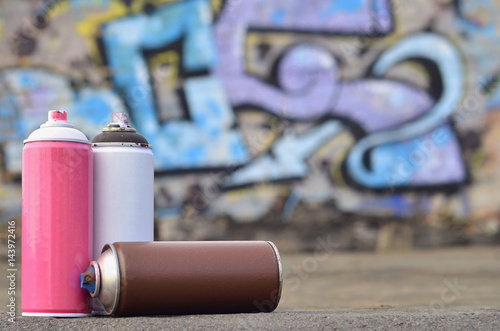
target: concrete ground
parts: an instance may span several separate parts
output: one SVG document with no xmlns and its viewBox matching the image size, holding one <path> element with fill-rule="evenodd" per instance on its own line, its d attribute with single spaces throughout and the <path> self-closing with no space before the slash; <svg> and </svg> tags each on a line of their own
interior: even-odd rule
<svg viewBox="0 0 500 331">
<path fill-rule="evenodd" d="M 327 311 L 280 311 L 272 313 L 248 314 L 216 315 L 134 317 L 122 318 L 99 317 L 70 319 L 19 317 L 15 325 L 7 325 L 4 321 L 6 317 L 4 312 L 0 326 L 4 330 L 148 330 L 373 330 L 377 329 L 388 330 L 500 330 L 500 311 L 495 309 L 467 308 L 453 308 L 442 311 L 423 309 L 417 310 L 384 308 L 371 310 Z"/>
<path fill-rule="evenodd" d="M 149 330 L 166 329 L 249 330 L 282 330 L 299 329 L 330 330 L 375 329 L 413 330 L 430 329 L 453 330 L 500 330 L 500 247 L 479 247 L 381 253 L 339 253 L 334 250 L 326 237 L 318 240 L 316 250 L 308 254 L 287 254 L 282 256 L 284 271 L 284 289 L 281 302 L 276 312 L 267 314 L 200 315 L 188 316 L 136 317 L 129 318 L 95 317 L 72 319 L 21 317 L 18 311 L 14 324 L 9 322 L 7 312 L 3 312 L 0 321 L 0 329 L 39 330 L 51 329 L 100 330 Z M 6 278 L 0 281 L 0 298 L 4 303 L 8 302 Z M 8 269 L 3 261 L 2 268 Z"/>
</svg>

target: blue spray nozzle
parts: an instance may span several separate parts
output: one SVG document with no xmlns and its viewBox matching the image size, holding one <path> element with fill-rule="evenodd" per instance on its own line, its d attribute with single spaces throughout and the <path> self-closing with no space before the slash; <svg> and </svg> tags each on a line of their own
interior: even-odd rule
<svg viewBox="0 0 500 331">
<path fill-rule="evenodd" d="M 95 270 L 93 266 L 89 266 L 85 272 L 85 273 L 80 274 L 80 278 L 81 288 L 85 289 L 91 293 L 95 292 L 96 283 L 95 274 Z"/>
</svg>

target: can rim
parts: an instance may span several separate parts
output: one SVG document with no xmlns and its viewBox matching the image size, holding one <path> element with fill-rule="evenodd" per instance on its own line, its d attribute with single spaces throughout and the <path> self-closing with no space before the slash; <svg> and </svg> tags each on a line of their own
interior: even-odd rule
<svg viewBox="0 0 500 331">
<path fill-rule="evenodd" d="M 95 278 L 95 287 L 94 291 L 90 293 L 91 297 L 98 297 L 100 293 L 100 287 L 101 283 L 100 280 L 101 274 L 99 264 L 95 261 L 93 261 L 89 264 L 94 268 Z"/>
<path fill-rule="evenodd" d="M 118 307 L 120 294 L 120 269 L 118 255 L 116 249 L 113 245 L 108 243 L 103 247 L 101 255 L 102 256 L 104 252 L 110 249 L 112 254 L 114 258 L 114 263 L 116 267 L 115 272 L 116 270 L 116 275 L 115 288 L 114 295 L 113 304 L 112 306 L 108 308 L 103 304 L 104 309 L 106 313 L 110 315 L 115 313 Z M 96 283 L 96 287 L 97 289 L 97 285 Z M 101 280 L 100 277 L 99 280 Z M 97 297 L 99 297 L 98 294 Z"/>
<path fill-rule="evenodd" d="M 278 262 L 279 278 L 279 289 L 276 298 L 275 306 L 273 310 L 276 309 L 280 301 L 282 292 L 283 282 L 283 273 L 282 262 L 279 251 L 278 251 L 277 247 L 273 242 L 269 241 L 266 242 L 272 247 Z"/>
<path fill-rule="evenodd" d="M 117 146 L 122 147 L 120 146 L 129 147 L 136 147 L 152 149 L 154 147 L 150 144 L 143 144 L 132 142 L 93 142 L 91 143 L 93 147 L 115 147 Z"/>
<path fill-rule="evenodd" d="M 117 310 L 119 301 L 121 284 L 120 283 L 120 268 L 118 256 L 116 249 L 113 245 L 114 244 L 109 244 L 109 246 L 115 258 L 117 275 L 116 288 L 115 294 L 114 305 L 111 310 L 110 314 L 114 314 Z"/>
<path fill-rule="evenodd" d="M 23 144 L 26 144 L 32 142 L 51 141 L 58 142 L 62 142 L 60 141 L 66 142 L 70 142 L 81 143 L 89 145 L 91 145 L 91 142 L 87 140 L 88 141 L 83 140 L 67 138 L 59 138 L 61 139 L 55 138 L 50 138 L 42 139 L 44 138 L 36 139 L 28 139 L 30 138 L 23 140 Z"/>
</svg>

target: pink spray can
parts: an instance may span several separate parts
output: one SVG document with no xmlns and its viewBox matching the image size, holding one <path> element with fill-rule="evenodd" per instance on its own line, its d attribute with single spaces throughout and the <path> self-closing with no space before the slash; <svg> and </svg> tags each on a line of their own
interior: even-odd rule
<svg viewBox="0 0 500 331">
<path fill-rule="evenodd" d="M 22 316 L 47 316 L 70 317 L 86 316 L 90 314 L 88 295 L 85 290 L 80 288 L 80 272 L 85 269 L 92 259 L 93 171 L 93 160 L 91 144 L 84 134 L 73 127 L 67 120 L 66 111 L 49 111 L 48 121 L 30 135 L 24 142 L 22 157 Z"/>
</svg>

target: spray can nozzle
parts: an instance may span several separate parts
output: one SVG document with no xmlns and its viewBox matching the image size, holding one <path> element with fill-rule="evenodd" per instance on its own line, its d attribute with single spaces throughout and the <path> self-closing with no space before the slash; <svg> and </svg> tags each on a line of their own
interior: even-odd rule
<svg viewBox="0 0 500 331">
<path fill-rule="evenodd" d="M 50 110 L 48 113 L 48 118 L 47 122 L 46 122 L 40 126 L 41 128 L 52 127 L 69 127 L 73 128 L 73 125 L 68 122 L 67 117 L 67 112 L 64 110 Z"/>
<path fill-rule="evenodd" d="M 67 112 L 63 110 L 52 110 L 48 112 L 48 121 L 67 121 Z"/>
<path fill-rule="evenodd" d="M 83 288 L 90 292 L 91 294 L 95 292 L 96 288 L 96 279 L 95 270 L 93 265 L 90 265 L 85 272 L 80 275 L 81 284 L 81 288 Z"/>
<path fill-rule="evenodd" d="M 113 113 L 111 117 L 111 120 L 107 127 L 102 130 L 105 131 L 125 131 L 136 132 L 136 130 L 130 126 L 128 114 L 124 113 Z"/>
</svg>

